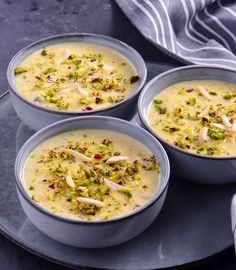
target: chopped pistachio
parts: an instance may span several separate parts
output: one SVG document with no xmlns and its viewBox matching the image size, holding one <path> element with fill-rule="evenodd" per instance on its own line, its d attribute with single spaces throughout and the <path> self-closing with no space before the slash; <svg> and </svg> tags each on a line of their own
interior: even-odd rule
<svg viewBox="0 0 236 270">
<path fill-rule="evenodd" d="M 108 98 L 108 102 L 110 103 L 114 103 L 114 101 L 112 97 L 110 95 Z"/>
<path fill-rule="evenodd" d="M 39 202 L 38 198 L 34 195 L 33 194 L 31 198 L 36 202 Z"/>
<path fill-rule="evenodd" d="M 209 91 L 209 94 L 212 95 L 217 96 L 217 93 L 213 91 Z"/>
<path fill-rule="evenodd" d="M 46 49 L 43 49 L 41 52 L 41 54 L 42 56 L 46 56 L 48 54 Z"/>
<path fill-rule="evenodd" d="M 167 111 L 167 107 L 166 106 L 162 104 L 158 104 L 158 106 L 156 103 L 155 108 L 160 114 L 165 114 Z"/>
<path fill-rule="evenodd" d="M 22 67 L 18 66 L 20 67 L 16 67 L 14 71 L 15 76 L 16 75 L 24 73 L 28 71 L 28 68 Z"/>
<path fill-rule="evenodd" d="M 228 92 L 222 97 L 227 100 L 228 100 L 232 98 L 233 96 L 234 95 L 230 92 Z"/>
<path fill-rule="evenodd" d="M 155 98 L 154 101 L 155 104 L 161 104 L 163 101 L 161 99 L 157 98 Z"/>
<path fill-rule="evenodd" d="M 189 98 L 186 102 L 187 105 L 194 106 L 196 103 L 196 99 L 194 96 L 193 98 Z"/>
</svg>

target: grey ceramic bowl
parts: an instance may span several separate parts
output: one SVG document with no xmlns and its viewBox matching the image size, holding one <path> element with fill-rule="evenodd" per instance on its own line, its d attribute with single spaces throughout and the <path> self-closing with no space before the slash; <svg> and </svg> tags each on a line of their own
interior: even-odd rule
<svg viewBox="0 0 236 270">
<path fill-rule="evenodd" d="M 132 118 L 135 112 L 138 95 L 146 80 L 147 72 L 146 66 L 144 61 L 138 52 L 126 44 L 118 40 L 105 36 L 95 34 L 77 33 L 58 35 L 42 39 L 20 50 L 13 58 L 8 66 L 7 75 L 11 99 L 14 107 L 19 117 L 30 127 L 34 130 L 38 130 L 45 126 L 57 121 L 76 116 L 95 115 L 103 115 L 116 117 L 128 120 Z M 98 45 L 110 48 L 124 56 L 133 66 L 140 78 L 139 83 L 136 89 L 128 98 L 121 102 L 113 105 L 109 107 L 97 110 L 81 112 L 74 112 L 58 111 L 51 109 L 45 108 L 25 99 L 16 89 L 14 81 L 14 70 L 24 59 L 35 51 L 54 44 L 63 43 L 67 43 L 65 42 L 86 43 L 96 44 Z"/>
<path fill-rule="evenodd" d="M 154 97 L 164 89 L 176 83 L 184 81 L 205 79 L 210 80 L 220 80 L 236 84 L 236 73 L 234 70 L 213 66 L 200 66 L 197 65 L 193 66 L 189 66 L 176 68 L 161 74 L 150 81 L 144 88 L 139 98 L 138 105 L 138 109 L 139 115 L 143 124 L 163 145 L 166 150 L 170 160 L 171 170 L 176 176 L 196 182 L 210 184 L 222 184 L 236 181 L 236 156 L 232 157 L 213 157 L 194 154 L 181 149 L 167 142 L 154 131 L 149 124 L 147 115 L 150 104 Z"/>
<path fill-rule="evenodd" d="M 33 135 L 23 146 L 18 154 L 15 165 L 15 171 L 17 190 L 22 207 L 28 217 L 37 228 L 53 239 L 66 244 L 74 246 L 90 248 L 112 246 L 128 240 L 139 234 L 151 224 L 157 216 L 161 209 L 164 202 L 167 191 L 170 171 L 168 158 L 165 151 L 159 142 L 149 133 L 143 129 L 135 125 L 120 119 L 108 117 L 96 116 L 89 116 L 85 117 L 79 117 L 63 120 L 44 128 Z M 154 153 L 160 163 L 161 173 L 160 184 L 156 193 L 148 203 L 136 211 L 118 218 L 106 221 L 77 221 L 61 217 L 50 212 L 44 209 L 34 202 L 27 193 L 22 183 L 23 179 L 23 172 L 25 161 L 33 149 L 43 141 L 57 134 L 68 131 L 75 130 L 92 129 L 100 129 L 111 130 L 119 132 L 134 138 L 142 143 Z"/>
<path fill-rule="evenodd" d="M 236 194 L 235 194 L 232 199 L 231 206 L 231 216 L 232 232 L 234 237 L 234 241 L 235 251 L 236 253 Z"/>
</svg>

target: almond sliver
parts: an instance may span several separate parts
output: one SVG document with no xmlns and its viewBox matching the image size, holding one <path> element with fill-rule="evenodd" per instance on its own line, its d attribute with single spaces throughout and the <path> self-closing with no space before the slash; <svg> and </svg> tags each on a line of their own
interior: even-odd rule
<svg viewBox="0 0 236 270">
<path fill-rule="evenodd" d="M 60 92 L 66 93 L 71 92 L 74 90 L 74 85 L 72 84 L 70 85 L 66 88 L 60 90 Z"/>
<path fill-rule="evenodd" d="M 201 117 L 203 117 L 206 113 L 207 115 L 207 113 L 209 110 L 209 105 L 205 106 L 203 110 L 202 110 L 198 116 Z"/>
<path fill-rule="evenodd" d="M 66 153 L 73 155 L 76 160 L 89 162 L 93 160 L 92 159 L 74 150 L 70 149 L 64 149 L 63 151 Z"/>
<path fill-rule="evenodd" d="M 203 127 L 200 131 L 198 135 L 199 142 L 202 144 L 203 143 L 207 141 L 208 139 L 207 135 L 208 129 L 207 127 Z"/>
<path fill-rule="evenodd" d="M 203 95 L 203 97 L 209 101 L 211 98 L 207 90 L 203 87 L 199 85 L 197 88 L 199 92 Z"/>
<path fill-rule="evenodd" d="M 226 130 L 226 127 L 224 125 L 217 123 L 211 123 L 211 127 L 212 126 L 216 127 L 220 129 Z"/>
<path fill-rule="evenodd" d="M 71 173 L 71 172 L 69 169 L 68 172 L 65 179 L 66 179 L 66 182 L 68 185 L 69 186 L 72 188 L 76 187 L 75 186 L 75 183 L 72 178 Z"/>
<path fill-rule="evenodd" d="M 88 94 L 81 86 L 77 84 L 77 89 L 78 93 L 82 96 L 87 96 Z"/>
<path fill-rule="evenodd" d="M 105 178 L 103 178 L 106 185 L 113 190 L 120 191 L 128 191 L 131 189 L 129 188 L 128 188 L 113 182 Z"/>
<path fill-rule="evenodd" d="M 112 164 L 117 163 L 121 161 L 127 160 L 130 158 L 127 156 L 113 156 L 115 157 L 111 157 L 105 162 L 108 164 Z"/>
<path fill-rule="evenodd" d="M 105 204 L 102 202 L 94 199 L 82 197 L 77 197 L 77 201 L 81 203 L 89 204 L 90 205 L 94 205 L 100 208 L 104 206 Z"/>
<path fill-rule="evenodd" d="M 67 49 L 66 49 L 62 57 L 58 59 L 57 63 L 58 65 L 67 60 L 70 54 L 70 51 Z"/>
<path fill-rule="evenodd" d="M 228 117 L 224 115 L 222 116 L 221 117 L 221 118 L 223 122 L 224 125 L 228 128 L 232 127 L 232 124 L 230 122 Z"/>
<path fill-rule="evenodd" d="M 114 69 L 114 67 L 113 66 L 105 65 L 103 67 L 104 70 L 109 71 L 113 71 Z"/>
<path fill-rule="evenodd" d="M 235 121 L 232 125 L 231 130 L 235 132 L 236 130 L 236 123 Z"/>
</svg>

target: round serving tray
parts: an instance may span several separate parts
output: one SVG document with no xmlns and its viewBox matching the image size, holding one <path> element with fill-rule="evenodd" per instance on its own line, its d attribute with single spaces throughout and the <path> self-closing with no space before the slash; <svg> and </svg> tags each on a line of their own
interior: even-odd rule
<svg viewBox="0 0 236 270">
<path fill-rule="evenodd" d="M 83 249 L 70 247 L 51 240 L 43 234 L 28 220 L 20 206 L 14 183 L 14 163 L 17 152 L 23 143 L 34 133 L 22 123 L 17 116 L 11 104 L 9 94 L 5 93 L 0 99 L 0 162 L 1 166 L 0 181 L 0 232 L 24 248 L 37 255 L 60 264 L 76 268 L 87 268 L 91 267 L 109 269 L 161 269 L 169 267 L 184 266 L 195 264 L 221 252 L 233 245 L 230 220 L 230 204 L 236 185 L 214 186 L 200 185 L 171 177 L 169 189 L 165 204 L 160 214 L 154 223 L 138 237 L 123 244 L 114 247 L 101 249 Z M 149 79 L 173 67 L 158 63 L 148 63 Z M 138 118 L 133 120 L 138 125 Z"/>
</svg>

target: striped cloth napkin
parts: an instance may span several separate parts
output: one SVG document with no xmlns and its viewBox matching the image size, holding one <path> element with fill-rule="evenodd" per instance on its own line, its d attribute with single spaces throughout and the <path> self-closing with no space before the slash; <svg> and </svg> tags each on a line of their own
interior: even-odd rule
<svg viewBox="0 0 236 270">
<path fill-rule="evenodd" d="M 116 0 L 117 3 L 130 20 L 143 35 L 147 39 L 166 53 L 185 63 L 204 64 L 210 64 L 219 65 L 236 69 L 236 0 L 143 0 Z"/>
</svg>

